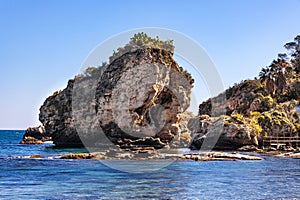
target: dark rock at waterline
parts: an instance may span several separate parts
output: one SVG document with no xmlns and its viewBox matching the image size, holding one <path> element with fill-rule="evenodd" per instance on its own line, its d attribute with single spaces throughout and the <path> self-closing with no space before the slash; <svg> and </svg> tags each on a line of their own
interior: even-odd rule
<svg viewBox="0 0 300 200">
<path fill-rule="evenodd" d="M 23 144 L 41 144 L 46 141 L 51 141 L 52 139 L 49 135 L 45 130 L 43 126 L 39 126 L 37 127 L 30 127 L 26 130 L 22 140 L 20 143 Z"/>
</svg>

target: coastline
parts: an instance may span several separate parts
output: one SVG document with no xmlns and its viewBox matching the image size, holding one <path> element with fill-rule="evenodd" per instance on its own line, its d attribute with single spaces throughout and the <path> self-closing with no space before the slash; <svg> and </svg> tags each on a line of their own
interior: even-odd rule
<svg viewBox="0 0 300 200">
<path fill-rule="evenodd" d="M 156 160 L 160 161 L 167 160 L 180 160 L 207 161 L 225 161 L 248 160 L 263 160 L 265 156 L 275 157 L 296 159 L 300 159 L 300 148 L 289 148 L 282 150 L 276 149 L 271 147 L 262 149 L 258 148 L 255 146 L 244 146 L 238 149 L 234 150 L 214 150 L 208 151 L 198 150 L 194 150 L 187 148 L 172 148 L 174 149 L 164 148 L 163 150 L 152 147 L 146 147 L 126 148 L 124 149 L 117 147 L 114 149 L 105 149 L 98 151 L 89 152 L 89 150 L 84 148 L 74 148 L 79 150 L 79 152 L 74 152 L 68 151 L 68 148 L 58 148 L 53 145 L 46 148 L 55 149 L 59 149 L 66 153 L 55 157 L 56 159 L 77 160 Z M 20 142 L 19 144 L 24 145 L 32 145 L 53 144 L 53 141 L 41 141 L 34 143 L 24 143 Z M 39 154 L 32 155 L 26 156 L 26 158 L 35 159 L 40 159 L 44 157 Z"/>
<path fill-rule="evenodd" d="M 174 160 L 182 161 L 186 160 L 199 161 L 226 161 L 249 160 L 264 160 L 264 156 L 296 159 L 300 159 L 300 151 L 299 149 L 292 151 L 265 150 L 260 149 L 248 151 L 191 151 L 187 153 L 182 153 L 178 151 L 160 151 L 153 148 L 138 148 L 134 150 L 126 149 L 110 150 L 95 152 L 66 152 L 65 154 L 57 156 L 56 159 L 75 160 L 155 160 L 159 161 L 170 160 Z M 27 156 L 27 158 L 36 159 L 40 159 L 44 157 L 40 154 Z"/>
<path fill-rule="evenodd" d="M 116 160 L 128 159 L 139 160 L 154 160 L 152 159 L 161 160 L 183 160 L 206 161 L 225 161 L 248 160 L 264 160 L 263 156 L 271 156 L 276 157 L 296 159 L 300 159 L 300 151 L 286 152 L 288 151 L 266 151 L 260 150 L 258 151 L 214 151 L 193 153 L 173 154 L 152 154 L 148 152 L 141 153 L 145 155 L 130 153 L 123 153 L 113 157 L 107 156 L 104 152 L 82 153 L 70 153 L 59 157 L 59 159 L 82 159 L 103 160 L 107 160 L 105 159 L 111 160 L 115 159 Z"/>
</svg>

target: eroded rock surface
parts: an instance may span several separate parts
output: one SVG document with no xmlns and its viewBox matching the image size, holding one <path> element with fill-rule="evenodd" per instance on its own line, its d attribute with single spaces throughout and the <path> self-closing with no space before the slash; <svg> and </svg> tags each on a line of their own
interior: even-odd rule
<svg viewBox="0 0 300 200">
<path fill-rule="evenodd" d="M 23 140 L 19 143 L 24 144 L 41 144 L 45 142 L 46 141 L 51 141 L 52 139 L 49 135 L 45 130 L 43 126 L 40 126 L 36 127 L 30 127 L 26 130 L 24 135 L 23 136 Z"/>
<path fill-rule="evenodd" d="M 157 138 L 149 143 L 150 139 L 144 142 L 145 146 L 160 145 L 161 142 L 166 144 L 172 140 L 178 135 L 180 118 L 179 114 L 183 112 L 188 108 L 190 99 L 191 85 L 187 77 L 182 74 L 177 63 L 172 58 L 172 54 L 164 50 L 147 48 L 145 49 L 139 49 L 134 52 L 125 54 L 110 64 L 104 72 L 97 86 L 96 95 L 97 118 L 102 129 L 112 142 L 121 145 L 128 142 L 123 140 L 126 139 L 139 141 L 138 144 L 143 145 L 143 140 L 139 139 L 144 137 L 153 138 Z"/>
<path fill-rule="evenodd" d="M 225 123 L 224 124 L 225 120 L 219 117 L 218 118 L 214 118 L 207 116 L 201 116 L 203 117 L 194 118 L 191 122 L 190 126 L 192 130 L 192 134 L 193 140 L 190 146 L 191 149 L 195 149 L 210 150 L 214 149 L 217 150 L 230 150 L 237 149 L 243 146 L 249 145 L 253 145 L 257 146 L 258 144 L 257 137 L 256 133 L 254 129 L 244 124 L 230 123 Z"/>
<path fill-rule="evenodd" d="M 64 90 L 56 92 L 46 99 L 40 110 L 39 118 L 43 125 L 47 134 L 51 137 L 56 147 L 67 147 L 100 146 L 104 143 L 110 143 L 121 147 L 128 148 L 139 146 L 161 148 L 180 136 L 181 132 L 180 123 L 187 121 L 181 120 L 180 115 L 189 107 L 191 90 L 193 82 L 190 75 L 180 67 L 173 58 L 173 53 L 162 49 L 148 48 L 136 48 L 118 56 L 114 56 L 110 63 L 103 66 L 87 76 L 78 76 L 68 82 L 67 86 Z M 185 134 L 185 138 L 189 138 L 189 134 Z"/>
</svg>

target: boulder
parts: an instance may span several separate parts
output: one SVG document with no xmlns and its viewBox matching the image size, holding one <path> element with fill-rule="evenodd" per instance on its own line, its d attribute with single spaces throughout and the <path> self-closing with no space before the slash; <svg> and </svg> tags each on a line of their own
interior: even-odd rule
<svg viewBox="0 0 300 200">
<path fill-rule="evenodd" d="M 30 127 L 26 130 L 22 140 L 20 143 L 21 144 L 41 144 L 45 142 L 46 141 L 51 141 L 52 139 L 49 135 L 45 130 L 43 126 L 40 126 L 36 127 Z"/>
</svg>

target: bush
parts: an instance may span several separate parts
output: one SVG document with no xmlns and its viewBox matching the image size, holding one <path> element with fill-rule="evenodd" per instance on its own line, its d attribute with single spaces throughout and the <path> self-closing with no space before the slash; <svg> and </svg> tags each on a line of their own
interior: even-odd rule
<svg viewBox="0 0 300 200">
<path fill-rule="evenodd" d="M 169 40 L 163 41 L 157 36 L 154 38 L 149 37 L 146 33 L 142 32 L 140 33 L 134 34 L 134 35 L 131 39 L 130 37 L 130 41 L 128 45 L 126 45 L 127 47 L 130 46 L 137 45 L 143 47 L 149 47 L 161 49 L 164 49 L 171 52 L 174 52 L 174 48 L 175 48 L 173 44 L 173 40 Z"/>
<path fill-rule="evenodd" d="M 94 66 L 90 66 L 92 67 L 88 67 L 84 72 L 84 75 L 87 76 L 92 76 L 92 75 L 97 69 L 98 68 Z"/>
<path fill-rule="evenodd" d="M 261 100 L 261 106 L 267 110 L 270 110 L 268 109 L 272 108 L 274 102 L 272 97 L 268 95 L 269 96 L 263 96 Z"/>
<path fill-rule="evenodd" d="M 259 125 L 259 121 L 263 116 L 262 117 L 260 112 L 251 112 L 250 115 L 251 116 L 250 127 L 252 127 L 255 131 L 258 134 L 256 135 L 261 135 L 261 134 L 263 131 L 262 127 Z"/>
<path fill-rule="evenodd" d="M 235 114 L 234 114 L 231 116 L 233 120 L 240 124 L 244 124 L 245 122 L 245 120 L 242 114 L 237 114 L 239 113 Z"/>
</svg>

